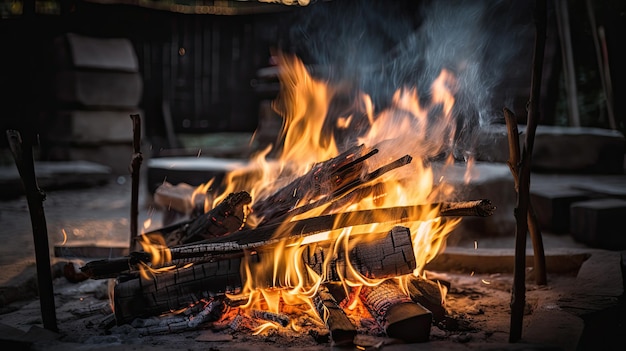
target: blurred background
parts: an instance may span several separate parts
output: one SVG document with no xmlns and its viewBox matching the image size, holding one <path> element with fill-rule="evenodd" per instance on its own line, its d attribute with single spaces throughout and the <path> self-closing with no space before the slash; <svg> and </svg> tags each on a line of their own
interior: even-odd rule
<svg viewBox="0 0 626 351">
<path fill-rule="evenodd" d="M 444 67 L 460 75 L 462 88 L 457 99 L 458 113 L 468 126 L 502 123 L 501 109 L 508 106 L 524 124 L 529 93 L 534 35 L 533 2 L 508 1 L 482 2 L 477 1 L 265 0 L 232 1 L 218 0 L 82 0 L 30 1 L 0 0 L 0 43 L 2 47 L 0 85 L 0 130 L 17 129 L 35 145 L 38 161 L 90 160 L 109 166 L 114 174 L 127 174 L 132 147 L 132 125 L 128 114 L 139 113 L 143 121 L 142 138 L 144 156 L 152 158 L 197 154 L 238 159 L 274 140 L 282 122 L 269 106 L 279 89 L 271 50 L 293 52 L 319 76 L 329 80 L 349 81 L 356 87 L 369 93 L 380 108 L 399 84 L 425 85 Z M 625 132 L 624 67 L 623 39 L 626 32 L 624 1 L 550 0 L 548 4 L 548 29 L 542 85 L 540 123 L 544 125 L 594 127 Z M 5 138 L 0 138 L 3 165 L 11 163 Z M 249 142 L 256 130 L 254 145 Z"/>
</svg>

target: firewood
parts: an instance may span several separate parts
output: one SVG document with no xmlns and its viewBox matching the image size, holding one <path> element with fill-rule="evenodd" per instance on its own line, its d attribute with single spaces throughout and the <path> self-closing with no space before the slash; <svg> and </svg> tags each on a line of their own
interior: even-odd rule
<svg viewBox="0 0 626 351">
<path fill-rule="evenodd" d="M 351 270 L 346 266 L 346 262 L 350 263 L 353 268 L 362 275 L 369 278 L 377 278 L 392 277 L 409 274 L 415 269 L 416 265 L 410 231 L 407 227 L 397 226 L 387 233 L 369 234 L 367 240 L 362 242 L 351 240 L 354 244 L 348 243 L 349 261 L 345 260 L 341 249 L 338 257 L 331 261 L 325 273 L 329 281 L 341 281 L 342 277 L 351 280 L 357 278 Z M 327 257 L 332 254 L 333 250 L 321 245 L 309 245 L 303 254 L 306 264 L 318 274 L 322 274 L 324 264 Z"/>
<path fill-rule="evenodd" d="M 330 333 L 331 340 L 335 346 L 340 346 L 351 345 L 357 333 L 356 327 L 352 323 L 345 313 L 343 309 L 340 308 L 337 302 L 326 286 L 321 285 L 313 299 L 316 310 L 319 316 L 325 323 Z"/>
<path fill-rule="evenodd" d="M 423 306 L 431 312 L 433 316 L 433 321 L 436 323 L 443 321 L 447 312 L 445 307 L 441 289 L 442 288 L 448 288 L 447 284 L 441 284 L 441 287 L 437 281 L 416 276 L 410 274 L 402 277 L 410 298 L 415 302 Z"/>
<path fill-rule="evenodd" d="M 294 208 L 281 216 L 273 218 L 271 221 L 267 221 L 267 223 L 273 223 L 285 221 L 290 218 L 326 204 L 332 203 L 324 212 L 325 214 L 338 212 L 347 205 L 355 203 L 370 195 L 377 189 L 380 183 L 366 186 L 367 183 L 372 181 L 384 174 L 392 170 L 410 163 L 412 159 L 408 154 L 403 157 L 381 167 L 372 172 L 355 179 L 332 192 L 327 194 L 316 200 Z"/>
<path fill-rule="evenodd" d="M 262 219 L 260 225 L 266 224 L 276 217 L 281 217 L 300 203 L 308 203 L 324 195 L 332 193 L 360 177 L 364 171 L 363 161 L 378 151 L 374 149 L 363 155 L 365 149 L 364 144 L 350 148 L 336 157 L 314 165 L 310 171 L 294 180 L 290 183 L 271 195 L 256 202 L 251 210 Z"/>
<path fill-rule="evenodd" d="M 201 298 L 210 296 L 240 293 L 245 282 L 240 272 L 242 258 L 230 258 L 211 262 L 200 263 L 184 268 L 176 268 L 147 277 L 134 275 L 130 277 L 124 276 L 118 277 L 114 290 L 114 302 L 117 324 L 125 324 L 136 318 L 158 315 L 168 311 L 187 307 Z M 349 246 L 351 249 L 349 255 L 352 264 L 363 276 L 387 278 L 415 270 L 414 254 L 408 229 L 404 228 L 395 228 L 384 237 L 371 243 L 359 242 Z M 271 246 L 257 250 L 260 254 L 248 254 L 248 261 L 252 264 L 268 264 L 264 260 L 264 251 L 271 251 Z M 343 255 L 333 259 L 329 265 L 345 271 L 347 264 Z M 314 270 L 319 269 L 321 274 L 321 267 L 308 257 L 303 257 L 304 263 L 311 265 Z M 315 251 L 324 257 L 333 254 L 320 247 Z M 327 275 L 327 279 L 340 279 L 336 271 Z M 267 279 L 266 289 L 271 287 L 271 279 Z"/>
<path fill-rule="evenodd" d="M 484 216 L 491 215 L 495 209 L 489 200 L 477 200 L 464 202 L 448 202 L 425 205 L 404 206 L 329 214 L 281 224 L 268 225 L 254 229 L 248 229 L 240 230 L 224 236 L 200 241 L 192 244 L 170 247 L 173 262 L 165 264 L 185 264 L 193 262 L 202 262 L 236 255 L 244 250 L 275 244 L 283 240 L 297 239 L 306 236 L 334 229 L 362 224 L 381 223 L 387 222 L 398 223 L 409 219 L 411 213 L 417 214 L 432 208 L 440 208 L 440 216 L 459 216 L 463 215 Z M 150 262 L 150 254 L 140 252 L 132 254 L 128 257 L 91 261 L 79 269 L 95 279 L 110 278 L 126 271 L 136 269 L 137 264 Z"/>
<path fill-rule="evenodd" d="M 223 201 L 212 209 L 201 215 L 171 227 L 149 232 L 145 234 L 159 233 L 163 235 L 167 246 L 175 246 L 200 241 L 205 239 L 223 236 L 241 229 L 244 225 L 246 220 L 248 210 L 246 207 L 251 203 L 252 199 L 250 195 L 244 191 L 229 194 Z"/>
<path fill-rule="evenodd" d="M 240 272 L 241 259 L 236 258 L 214 262 L 209 262 L 185 268 L 181 268 L 166 272 L 155 274 L 152 279 L 145 277 L 136 277 L 126 280 L 118 279 L 114 289 L 114 306 L 117 325 L 126 324 L 139 317 L 148 317 L 162 314 L 166 312 L 188 307 L 196 303 L 202 298 L 207 298 L 214 295 L 235 294 L 240 292 L 243 284 Z"/>
<path fill-rule="evenodd" d="M 424 342 L 429 340 L 432 323 L 432 313 L 421 305 L 412 301 L 406 294 L 404 294 L 396 282 L 388 279 L 376 286 L 364 286 L 361 288 L 360 295 L 361 300 L 380 325 L 385 331 L 388 337 L 402 340 L 408 343 Z"/>
</svg>

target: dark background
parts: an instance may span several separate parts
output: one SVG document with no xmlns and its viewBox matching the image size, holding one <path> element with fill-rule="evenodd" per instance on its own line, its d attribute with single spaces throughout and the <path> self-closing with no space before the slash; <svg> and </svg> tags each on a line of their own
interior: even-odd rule
<svg viewBox="0 0 626 351">
<path fill-rule="evenodd" d="M 370 92 L 381 107 L 397 84 L 411 83 L 429 74 L 421 57 L 412 62 L 413 68 L 399 74 L 388 65 L 390 58 L 408 54 L 397 50 L 425 21 L 421 8 L 430 1 L 381 1 L 357 0 L 312 1 L 308 6 L 271 4 L 255 2 L 230 2 L 240 6 L 255 5 L 234 15 L 190 14 L 149 6 L 150 1 L 23 1 L 21 13 L 13 13 L 12 1 L 2 1 L 2 18 L 0 22 L 1 67 L 0 84 L 0 130 L 17 129 L 28 137 L 38 138 L 46 133 L 44 122 L 59 106 L 52 100 L 50 90 L 51 68 L 50 51 L 54 37 L 70 32 L 97 37 L 121 37 L 130 39 L 136 51 L 144 84 L 141 105 L 144 114 L 146 137 L 159 148 L 171 147 L 165 139 L 164 106 L 168 108 L 176 133 L 253 132 L 259 124 L 259 101 L 272 98 L 276 91 L 271 84 L 263 85 L 257 74 L 258 70 L 271 65 L 270 53 L 273 48 L 295 53 L 307 64 L 335 68 L 325 73 L 327 79 L 352 79 Z M 495 46 L 486 46 L 482 54 L 486 57 L 499 56 L 502 44 L 517 48 L 517 54 L 509 58 L 506 70 L 496 72 L 501 81 L 492 86 L 494 92 L 486 101 L 492 111 L 500 111 L 505 106 L 512 108 L 523 123 L 529 92 L 533 37 L 532 9 L 534 2 L 500 1 L 483 20 L 485 28 L 498 30 L 502 23 L 529 26 L 530 30 L 513 41 L 505 37 L 493 37 Z M 568 1 L 582 126 L 610 128 L 585 0 Z M 593 1 L 597 24 L 605 27 L 617 129 L 625 132 L 624 71 L 623 37 L 626 33 L 624 1 Z M 568 125 L 564 90 L 561 48 L 556 28 L 555 1 L 549 1 L 549 31 L 546 49 L 540 124 Z M 163 1 L 181 5 L 180 9 L 192 10 L 196 5 L 219 6 L 223 1 Z M 361 64 L 382 67 L 375 74 L 365 77 L 354 68 Z M 466 3 L 462 1 L 442 1 L 453 6 Z M 368 55 L 369 47 L 375 47 L 378 54 Z M 358 37 L 347 39 L 346 33 L 358 33 Z M 458 101 L 471 100 L 473 96 L 461 96 Z M 0 147 L 7 147 L 6 140 L 0 137 Z M 385 78 L 386 82 L 376 81 L 377 76 Z M 471 114 L 477 112 L 470 109 L 461 113 Z"/>
</svg>

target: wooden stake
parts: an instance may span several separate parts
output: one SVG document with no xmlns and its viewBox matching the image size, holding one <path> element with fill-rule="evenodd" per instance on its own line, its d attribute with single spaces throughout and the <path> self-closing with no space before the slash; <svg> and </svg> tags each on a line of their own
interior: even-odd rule
<svg viewBox="0 0 626 351">
<path fill-rule="evenodd" d="M 139 114 L 131 114 L 130 117 L 133 123 L 133 147 L 134 151 L 132 157 L 130 167 L 132 183 L 131 205 L 130 214 L 130 233 L 129 252 L 133 252 L 135 245 L 135 241 L 138 234 L 138 202 L 139 192 L 140 168 L 143 160 L 143 156 L 140 149 L 141 139 L 141 119 Z"/>
<path fill-rule="evenodd" d="M 539 285 L 547 285 L 547 274 L 544 249 L 541 231 L 539 227 L 538 221 L 531 202 L 529 200 L 528 205 L 528 213 L 527 220 L 528 230 L 533 244 L 534 256 L 534 266 L 536 283 Z M 509 159 L 507 163 L 510 169 L 514 179 L 515 190 L 519 193 L 519 177 L 520 155 L 518 129 L 515 114 L 505 107 L 504 114 L 508 132 L 509 150 Z"/>
<path fill-rule="evenodd" d="M 6 132 L 9 144 L 25 191 L 29 209 L 33 233 L 40 304 L 44 328 L 56 332 L 58 331 L 51 270 L 47 228 L 43 206 L 45 195 L 38 186 L 34 168 L 34 162 L 32 148 L 32 143 L 27 143 L 27 147 L 23 147 L 22 137 L 18 131 L 12 130 L 7 130 Z"/>
<path fill-rule="evenodd" d="M 538 122 L 539 102 L 541 87 L 542 69 L 546 38 L 547 6 L 545 0 L 536 0 L 535 15 L 536 30 L 531 81 L 531 87 L 526 133 L 526 139 L 519 168 L 519 184 L 517 206 L 514 213 L 516 218 L 515 260 L 514 267 L 514 280 L 512 289 L 511 308 L 511 319 L 509 341 L 515 342 L 521 339 L 525 306 L 525 267 L 526 237 L 528 228 L 529 198 L 532 153 L 535 133 Z"/>
</svg>

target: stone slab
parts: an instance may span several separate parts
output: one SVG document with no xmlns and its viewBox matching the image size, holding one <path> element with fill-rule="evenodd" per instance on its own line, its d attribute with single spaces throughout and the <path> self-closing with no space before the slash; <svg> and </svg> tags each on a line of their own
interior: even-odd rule
<svg viewBox="0 0 626 351">
<path fill-rule="evenodd" d="M 133 126 L 130 114 L 142 114 L 141 110 L 136 109 L 125 111 L 101 110 L 95 110 L 91 111 L 87 110 L 59 111 L 55 116 L 55 123 L 51 123 L 50 127 L 47 131 L 47 137 L 53 140 L 58 141 L 76 144 L 86 144 L 109 143 L 127 142 L 132 143 L 133 137 Z"/>
<path fill-rule="evenodd" d="M 532 163 L 533 171 L 553 173 L 623 174 L 625 169 L 624 164 L 624 155 L 626 151 L 626 140 L 620 131 L 599 128 L 583 127 L 566 127 L 541 125 L 536 128 Z M 494 124 L 480 128 L 476 139 L 475 154 L 478 161 L 506 163 L 509 157 L 508 135 L 505 124 Z M 523 145 L 525 141 L 525 125 L 518 125 L 520 144 Z"/>
<path fill-rule="evenodd" d="M 626 230 L 624 230 L 624 218 L 626 218 L 626 200 L 609 198 L 584 201 L 573 203 L 570 208 L 571 228 L 571 234 L 575 239 L 588 245 L 594 247 L 612 250 L 621 250 L 626 249 Z"/>
<path fill-rule="evenodd" d="M 442 272 L 451 272 L 483 274 L 508 273 L 513 273 L 515 254 L 514 249 L 497 249 L 491 248 L 474 250 L 456 247 L 447 247 L 444 251 L 436 256 L 433 260 L 426 265 L 427 270 Z M 576 275 L 583 264 L 591 255 L 590 250 L 561 248 L 555 249 L 545 250 L 546 267 L 547 273 Z M 532 249 L 527 249 L 526 254 L 526 267 L 533 267 L 533 253 Z"/>
<path fill-rule="evenodd" d="M 563 187 L 541 187 L 530 190 L 530 199 L 540 226 L 541 230 L 548 230 L 554 233 L 567 233 L 570 229 L 570 206 L 572 203 L 590 199 L 590 194 L 582 190 Z"/>
<path fill-rule="evenodd" d="M 105 165 L 94 162 L 82 160 L 74 161 L 35 161 L 35 172 L 39 187 L 46 190 L 100 185 L 110 181 L 111 169 Z M 20 176 L 16 166 L 0 166 L 0 198 L 5 199 L 18 197 L 24 194 Z"/>
<path fill-rule="evenodd" d="M 534 171 L 550 172 L 609 174 L 624 174 L 624 157 L 626 150 L 626 142 L 623 134 L 618 131 L 605 129 L 584 127 L 573 127 L 539 126 L 536 131 L 532 162 Z"/>
<path fill-rule="evenodd" d="M 143 91 L 143 82 L 140 73 L 113 72 L 75 71 L 60 71 L 55 74 L 55 82 L 54 84 L 55 96 L 61 103 L 72 104 L 86 107 L 101 108 L 118 108 L 122 109 L 131 108 L 136 108 L 139 104 L 141 100 Z"/>
<path fill-rule="evenodd" d="M 130 175 L 129 168 L 133 152 L 132 142 L 126 143 L 103 143 L 97 144 L 69 145 L 66 143 L 56 143 L 49 145 L 48 149 L 49 159 L 61 161 L 68 160 L 83 160 L 91 162 L 97 162 L 109 168 L 112 175 Z M 144 159 L 141 167 L 142 173 L 145 168 L 145 163 L 147 162 L 148 154 L 144 152 Z M 146 148 L 142 147 L 142 150 Z"/>
<path fill-rule="evenodd" d="M 130 40 L 126 38 L 101 38 L 86 36 L 75 33 L 68 33 L 63 36 L 59 37 L 55 41 L 55 58 L 57 67 L 85 69 L 114 70 L 128 72 L 138 72 L 139 70 L 137 55 Z"/>
<path fill-rule="evenodd" d="M 205 184 L 213 178 L 215 179 L 214 184 L 219 184 L 226 173 L 246 166 L 248 161 L 239 159 L 227 159 L 208 157 L 157 157 L 149 159 L 147 165 L 148 190 L 153 194 L 159 186 L 165 182 L 175 185 L 181 183 L 185 183 L 194 186 Z"/>
</svg>

